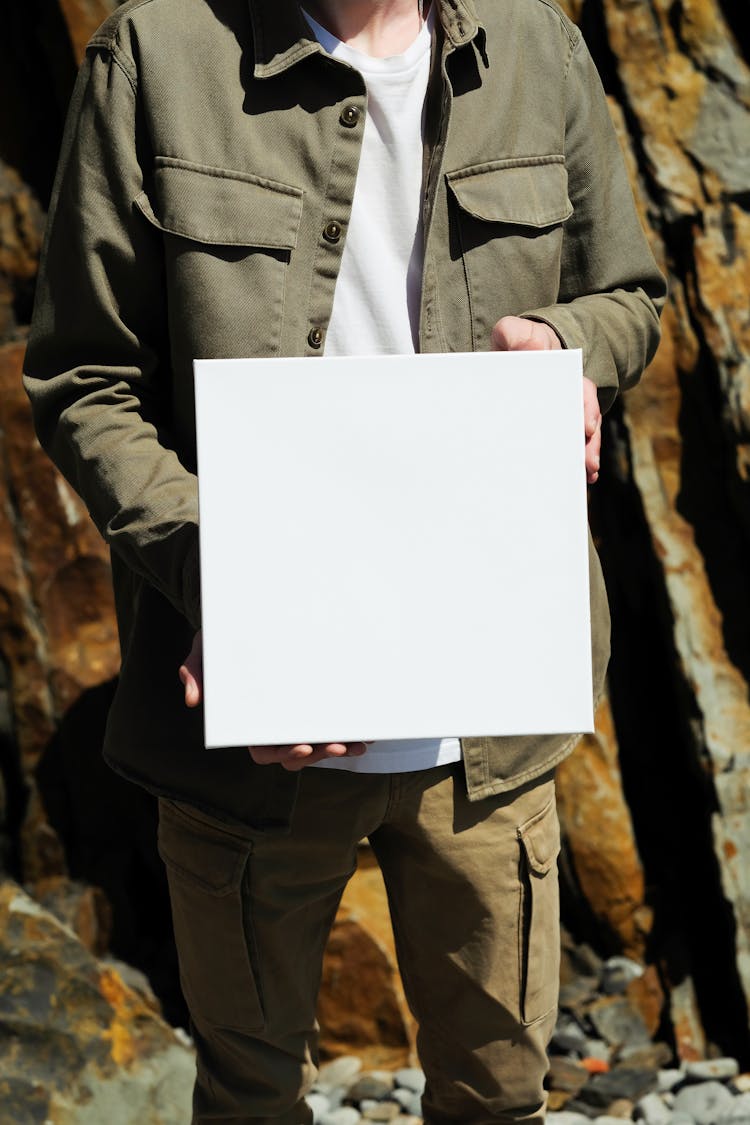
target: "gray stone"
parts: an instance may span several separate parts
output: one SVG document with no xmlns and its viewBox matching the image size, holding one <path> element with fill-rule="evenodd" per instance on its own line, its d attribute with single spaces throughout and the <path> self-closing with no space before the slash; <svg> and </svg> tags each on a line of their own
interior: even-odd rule
<svg viewBox="0 0 750 1125">
<path fill-rule="evenodd" d="M 614 1116 L 605 1114 L 594 1118 L 595 1125 L 622 1125 L 625 1120 L 623 1117 Z"/>
<path fill-rule="evenodd" d="M 687 1113 L 697 1125 L 715 1125 L 724 1112 L 728 1110 L 733 1101 L 733 1096 L 727 1087 L 716 1081 L 710 1081 L 697 1084 L 690 1084 L 683 1087 L 676 1095 L 674 1105 L 675 1113 Z"/>
<path fill-rule="evenodd" d="M 326 1115 L 322 1120 L 321 1125 L 357 1125 L 361 1120 L 361 1116 L 357 1109 L 350 1106 L 343 1106 Z"/>
<path fill-rule="evenodd" d="M 566 1105 L 566 1111 L 576 1115 L 581 1115 L 589 1120 L 593 1120 L 601 1113 L 602 1107 L 593 1105 L 586 1102 L 579 1096 L 569 1099 Z"/>
<path fill-rule="evenodd" d="M 726 1057 L 696 1061 L 686 1063 L 684 1068 L 686 1076 L 690 1081 L 726 1080 L 735 1078 L 739 1073 L 739 1064 L 735 1059 Z"/>
<path fill-rule="evenodd" d="M 587 1013 L 599 1036 L 612 1046 L 619 1047 L 626 1045 L 644 1045 L 650 1043 L 650 1036 L 643 1018 L 625 996 L 601 999 L 591 1006 Z"/>
<path fill-rule="evenodd" d="M 389 1081 L 377 1074 L 370 1073 L 361 1076 L 348 1088 L 346 1096 L 347 1101 L 360 1102 L 365 1099 L 371 1099 L 377 1101 L 385 1099 L 391 1092 L 393 1088 L 393 1080 L 391 1075 Z"/>
<path fill-rule="evenodd" d="M 647 1125 L 667 1125 L 671 1115 L 670 1109 L 666 1105 L 658 1093 L 652 1092 L 640 1099 L 635 1105 L 635 1116 L 643 1119 Z"/>
<path fill-rule="evenodd" d="M 644 1044 L 629 1045 L 617 1052 L 617 1066 L 626 1066 L 637 1069 L 651 1069 L 655 1071 L 673 1061 L 673 1053 L 670 1047 L 662 1042 Z"/>
<path fill-rule="evenodd" d="M 566 1110 L 546 1113 L 546 1122 L 550 1125 L 589 1125 L 590 1118 L 586 1115 Z"/>
<path fill-rule="evenodd" d="M 391 1097 L 400 1104 L 402 1108 L 410 1112 L 414 1096 L 413 1092 L 404 1088 L 397 1088 L 392 1091 Z"/>
<path fill-rule="evenodd" d="M 413 1068 L 403 1068 L 395 1072 L 394 1079 L 396 1087 L 404 1088 L 420 1095 L 424 1092 L 426 1081 L 424 1073 L 421 1069 L 415 1067 Z"/>
<path fill-rule="evenodd" d="M 389 1100 L 376 1103 L 363 1112 L 362 1116 L 364 1120 L 379 1122 L 391 1122 L 400 1115 L 401 1107 L 397 1102 Z"/>
<path fill-rule="evenodd" d="M 313 1125 L 318 1125 L 331 1110 L 330 1100 L 325 1094 L 319 1091 L 313 1091 L 306 1096 L 306 1101 L 313 1114 Z"/>
<path fill-rule="evenodd" d="M 349 1086 L 357 1077 L 361 1073 L 362 1063 L 359 1057 L 344 1055 L 324 1064 L 320 1067 L 316 1087 L 335 1087 L 341 1085 Z"/>
<path fill-rule="evenodd" d="M 579 1100 L 594 1107 L 605 1109 L 613 1102 L 620 1099 L 639 1100 L 656 1087 L 656 1074 L 649 1070 L 632 1070 L 625 1068 L 619 1068 L 608 1073 L 594 1074 L 578 1095 Z"/>
<path fill-rule="evenodd" d="M 598 978 L 593 976 L 578 976 L 561 987 L 559 993 L 559 1004 L 561 1008 L 581 1013 L 582 1009 L 596 996 L 599 983 Z"/>
<path fill-rule="evenodd" d="M 644 967 L 632 959 L 622 956 L 612 956 L 602 965 L 601 986 L 603 992 L 608 995 L 621 994 L 625 991 L 629 983 L 643 975 Z"/>
<path fill-rule="evenodd" d="M 732 1102 L 724 1113 L 719 1117 L 721 1122 L 731 1122 L 735 1125 L 750 1120 L 750 1093 L 745 1092 L 733 1097 Z"/>
<path fill-rule="evenodd" d="M 612 1055 L 612 1048 L 603 1040 L 594 1038 L 585 1040 L 583 1057 L 591 1058 L 606 1062 L 610 1062 Z"/>
<path fill-rule="evenodd" d="M 669 1125 L 695 1125 L 694 1119 L 687 1113 L 683 1111 L 677 1111 L 670 1114 Z"/>
<path fill-rule="evenodd" d="M 660 1069 L 657 1076 L 657 1090 L 662 1093 L 671 1091 L 684 1080 L 684 1071 L 681 1069 L 671 1068 L 669 1069 Z"/>
</svg>

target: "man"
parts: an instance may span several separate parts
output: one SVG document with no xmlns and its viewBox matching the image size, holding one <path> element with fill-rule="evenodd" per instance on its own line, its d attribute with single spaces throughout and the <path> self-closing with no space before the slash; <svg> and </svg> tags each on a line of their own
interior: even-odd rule
<svg viewBox="0 0 750 1125">
<path fill-rule="evenodd" d="M 200 709 L 200 630 L 192 360 L 203 357 L 583 347 L 587 479 L 597 477 L 601 406 L 638 378 L 656 345 L 663 286 L 638 224 L 600 85 L 579 33 L 548 0 L 438 0 L 427 14 L 412 0 L 318 0 L 303 9 L 287 0 L 130 0 L 92 38 L 73 101 L 53 203 L 26 376 L 41 441 L 84 498 L 110 544 L 123 652 L 122 677 L 107 728 L 105 755 L 114 767 L 160 796 L 160 850 L 167 865 L 182 979 L 198 1051 L 194 1122 L 309 1122 L 303 1096 L 316 1074 L 315 1001 L 325 940 L 361 838 L 368 835 L 384 872 L 406 993 L 420 1023 L 419 1050 L 428 1081 L 422 1108 L 428 1125 L 542 1120 L 546 1045 L 555 1017 L 558 956 L 554 766 L 572 749 L 571 737 L 439 739 L 415 743 L 203 749 Z M 602 690 L 608 642 L 607 608 L 598 562 L 591 551 L 594 692 Z"/>
</svg>

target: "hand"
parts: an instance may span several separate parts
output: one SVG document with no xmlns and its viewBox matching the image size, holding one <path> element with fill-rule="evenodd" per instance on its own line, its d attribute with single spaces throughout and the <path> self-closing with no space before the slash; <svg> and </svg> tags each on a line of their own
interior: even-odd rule
<svg viewBox="0 0 750 1125">
<path fill-rule="evenodd" d="M 492 330 L 491 343 L 493 350 L 558 350 L 562 347 L 560 339 L 551 327 L 545 323 L 508 315 L 497 322 Z M 587 483 L 596 483 L 599 475 L 601 444 L 601 414 L 596 387 L 592 380 L 584 376 L 583 385 L 585 444 L 585 460 Z"/>
<path fill-rule="evenodd" d="M 279 764 L 288 771 L 298 771 L 305 767 L 326 758 L 347 756 L 358 757 L 364 754 L 371 742 L 353 742 L 347 743 L 276 745 L 258 745 L 249 747 L 250 754 L 254 762 L 259 765 Z"/>
<path fill-rule="evenodd" d="M 179 669 L 179 677 L 184 686 L 184 697 L 186 706 L 194 708 L 202 701 L 203 674 L 202 633 L 200 629 L 194 637 L 190 652 Z"/>
<path fill-rule="evenodd" d="M 305 744 L 262 746 L 250 746 L 249 751 L 256 764 L 280 764 L 287 770 L 296 771 L 325 758 L 347 756 L 356 757 L 364 755 L 370 742 L 354 742 L 352 743 Z M 185 704 L 189 707 L 196 707 L 202 700 L 202 676 L 203 670 L 202 647 L 202 632 L 198 631 L 195 635 L 190 652 L 179 669 L 179 675 L 185 690 Z"/>
</svg>

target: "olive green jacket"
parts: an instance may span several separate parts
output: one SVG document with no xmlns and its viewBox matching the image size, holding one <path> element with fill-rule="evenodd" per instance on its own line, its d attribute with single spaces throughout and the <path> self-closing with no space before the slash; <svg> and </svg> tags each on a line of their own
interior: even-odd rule
<svg viewBox="0 0 750 1125">
<path fill-rule="evenodd" d="M 226 817 L 269 827 L 287 824 L 298 780 L 278 767 L 256 767 L 244 748 L 203 749 L 202 713 L 185 709 L 177 669 L 200 622 L 192 362 L 195 358 L 322 354 L 355 184 L 368 98 L 361 74 L 322 52 L 294 0 L 130 0 L 91 39 L 72 102 L 52 205 L 25 376 L 41 443 L 83 498 L 111 549 L 123 661 L 104 751 L 112 766 L 156 792 L 181 798 Z M 600 83 L 579 32 L 549 0 L 436 0 L 438 13 L 427 114 L 423 206 L 425 252 L 419 343 L 423 352 L 488 350 L 492 325 L 505 314 L 525 314 L 550 323 L 566 346 L 583 348 L 586 374 L 598 384 L 603 407 L 638 378 L 656 347 L 664 285 L 641 232 Z M 463 740 L 467 782 L 472 799 L 507 789 L 542 774 L 569 752 L 574 739 L 569 735 Z M 599 564 L 591 549 L 594 695 L 601 691 L 608 650 L 608 614 Z"/>
</svg>

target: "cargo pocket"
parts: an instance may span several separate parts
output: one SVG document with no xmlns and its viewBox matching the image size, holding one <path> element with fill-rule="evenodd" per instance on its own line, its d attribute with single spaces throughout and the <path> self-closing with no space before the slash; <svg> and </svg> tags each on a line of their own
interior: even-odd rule
<svg viewBox="0 0 750 1125">
<path fill-rule="evenodd" d="M 202 165 L 176 158 L 156 156 L 151 187 L 133 201 L 145 218 L 162 232 L 170 319 L 175 365 L 190 364 L 194 358 L 276 355 L 279 349 L 284 313 L 287 275 L 301 220 L 303 195 L 302 189 L 247 173 Z"/>
<path fill-rule="evenodd" d="M 235 836 L 172 802 L 159 800 L 158 850 L 167 870 L 182 988 L 192 1017 L 199 1026 L 205 1021 L 215 1026 L 245 1030 L 260 1030 L 265 1022 L 257 980 L 257 955 L 248 913 L 249 876 L 248 872 L 252 841 Z"/>
<path fill-rule="evenodd" d="M 520 1013 L 523 1024 L 530 1024 L 546 1015 L 555 1007 L 558 995 L 560 955 L 559 912 L 559 891 L 556 862 L 560 847 L 560 832 L 554 796 L 541 812 L 517 829 L 521 848 L 520 867 L 521 889 L 519 916 L 519 975 Z"/>
<path fill-rule="evenodd" d="M 555 303 L 558 299 L 564 222 L 574 213 L 567 192 L 567 171 L 563 155 L 504 158 L 450 172 L 445 176 L 453 203 L 451 211 L 452 242 L 463 259 L 472 325 L 472 338 L 474 350 L 490 350 L 491 329 L 500 317 Z"/>
</svg>

